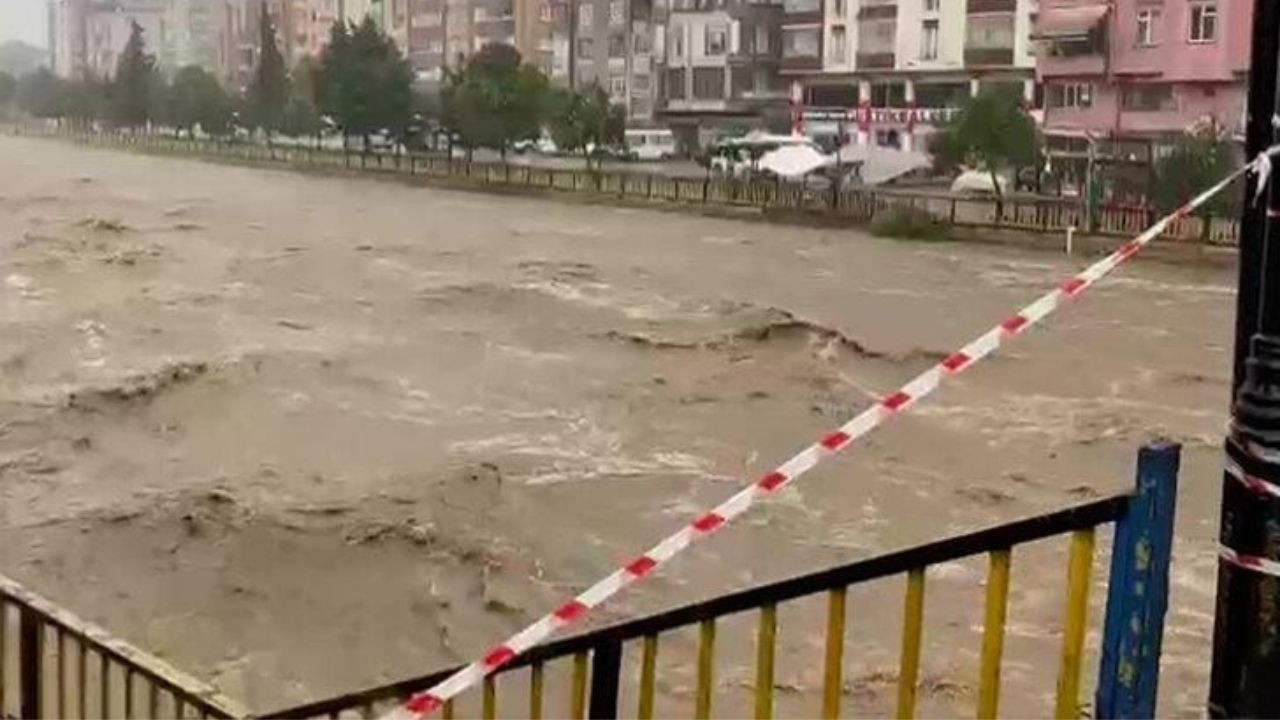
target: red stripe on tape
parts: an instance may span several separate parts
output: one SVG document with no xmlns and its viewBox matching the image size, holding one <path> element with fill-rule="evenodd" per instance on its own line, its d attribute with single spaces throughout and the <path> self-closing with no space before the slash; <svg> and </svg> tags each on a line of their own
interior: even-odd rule
<svg viewBox="0 0 1280 720">
<path fill-rule="evenodd" d="M 515 651 L 504 645 L 495 648 L 486 655 L 483 660 L 483 664 L 490 670 L 498 668 L 504 665 L 515 657 Z"/>
<path fill-rule="evenodd" d="M 1120 247 L 1116 254 L 1122 259 L 1127 259 L 1139 252 L 1142 246 L 1137 240 L 1130 240 Z"/>
<path fill-rule="evenodd" d="M 1180 219 L 1189 215 L 1192 210 L 1191 204 L 1187 203 L 1177 209 L 1172 216 L 1173 219 Z"/>
<path fill-rule="evenodd" d="M 912 397 L 900 390 L 884 398 L 881 402 L 882 406 L 891 411 L 896 411 L 909 402 Z"/>
<path fill-rule="evenodd" d="M 1073 296 L 1079 293 L 1085 286 L 1085 280 L 1078 277 L 1073 277 L 1063 282 L 1060 288 L 1063 293 L 1069 296 Z"/>
<path fill-rule="evenodd" d="M 850 440 L 850 436 L 842 431 L 837 430 L 823 437 L 820 442 L 822 446 L 830 450 L 837 450 Z"/>
<path fill-rule="evenodd" d="M 779 472 L 774 471 L 768 474 L 761 479 L 757 484 L 761 489 L 767 492 L 772 492 L 786 482 L 786 476 Z"/>
<path fill-rule="evenodd" d="M 692 523 L 692 527 L 696 530 L 703 533 L 711 532 L 726 522 L 723 517 L 713 512 L 709 512 L 698 518 Z"/>
<path fill-rule="evenodd" d="M 1017 334 L 1021 329 L 1027 325 L 1028 320 L 1019 313 L 1003 321 L 1000 326 L 1007 334 Z"/>
<path fill-rule="evenodd" d="M 570 600 L 555 611 L 554 615 L 561 620 L 565 622 L 571 622 L 585 614 L 588 608 L 582 603 L 576 600 Z"/>
<path fill-rule="evenodd" d="M 414 696 L 406 703 L 405 708 L 412 713 L 421 714 L 429 714 L 442 706 L 443 702 L 437 697 L 429 693 L 424 693 L 419 695 Z"/>
<path fill-rule="evenodd" d="M 630 563 L 625 568 L 627 572 L 637 578 L 642 577 L 650 573 L 657 565 L 656 561 L 647 556 L 641 556 Z"/>
<path fill-rule="evenodd" d="M 944 359 L 941 363 L 942 367 L 951 372 L 956 372 L 971 362 L 971 358 L 967 354 L 958 351 Z"/>
</svg>

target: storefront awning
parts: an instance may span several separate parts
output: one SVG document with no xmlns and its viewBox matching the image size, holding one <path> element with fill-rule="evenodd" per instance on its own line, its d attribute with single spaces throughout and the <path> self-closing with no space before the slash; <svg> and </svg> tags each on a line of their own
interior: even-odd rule
<svg viewBox="0 0 1280 720">
<path fill-rule="evenodd" d="M 1059 40 L 1086 40 L 1089 34 L 1108 14 L 1108 6 L 1104 4 L 1091 4 L 1068 7 L 1052 7 L 1042 8 L 1032 33 L 1032 39 Z"/>
</svg>

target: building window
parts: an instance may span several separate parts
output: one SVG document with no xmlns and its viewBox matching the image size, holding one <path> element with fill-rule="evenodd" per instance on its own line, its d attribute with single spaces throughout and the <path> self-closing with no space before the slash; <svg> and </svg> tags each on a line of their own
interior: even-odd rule
<svg viewBox="0 0 1280 720">
<path fill-rule="evenodd" d="M 730 80 L 731 84 L 731 97 L 736 98 L 742 98 L 752 94 L 754 91 L 754 79 L 751 67 L 733 67 L 731 70 Z"/>
<path fill-rule="evenodd" d="M 544 2 L 539 5 L 539 18 L 541 22 L 546 23 L 552 22 L 552 8 L 550 2 Z"/>
<path fill-rule="evenodd" d="M 608 40 L 608 54 L 610 58 L 624 58 L 626 55 L 626 46 L 625 37 L 620 34 L 611 34 Z"/>
<path fill-rule="evenodd" d="M 634 53 L 642 55 L 649 54 L 652 50 L 652 41 L 648 31 L 642 30 L 635 32 L 633 41 Z"/>
<path fill-rule="evenodd" d="M 820 28 L 804 28 L 802 29 L 783 29 L 783 44 L 782 53 L 784 58 L 791 59 L 818 59 L 820 48 Z"/>
<path fill-rule="evenodd" d="M 770 29 L 768 25 L 763 22 L 755 26 L 753 52 L 760 54 L 766 54 L 771 52 Z"/>
<path fill-rule="evenodd" d="M 846 13 L 846 4 L 845 0 L 832 0 L 833 14 L 838 18 L 843 18 Z"/>
<path fill-rule="evenodd" d="M 614 75 L 610 77 L 610 95 L 612 99 L 620 101 L 625 99 L 626 93 L 626 80 L 625 76 L 619 75 Z"/>
<path fill-rule="evenodd" d="M 813 13 L 820 13 L 822 9 L 822 0 L 783 0 L 784 12 L 790 14 Z"/>
<path fill-rule="evenodd" d="M 1121 100 L 1122 109 L 1130 111 L 1147 112 L 1175 110 L 1176 106 L 1172 85 L 1164 84 L 1152 84 L 1127 87 L 1123 89 Z"/>
<path fill-rule="evenodd" d="M 609 20 L 611 25 L 625 25 L 626 5 L 625 0 L 610 0 L 609 7 Z"/>
<path fill-rule="evenodd" d="M 680 59 L 684 57 L 684 51 L 685 27 L 681 25 L 672 26 L 671 46 L 672 48 L 672 58 L 676 59 Z"/>
<path fill-rule="evenodd" d="M 969 18 L 966 36 L 966 48 L 975 49 L 1012 49 L 1014 45 L 1015 23 L 1015 18 L 1013 14 L 996 14 L 998 15 L 973 16 Z"/>
<path fill-rule="evenodd" d="M 1189 41 L 1193 43 L 1210 43 L 1216 41 L 1218 19 L 1218 15 L 1216 3 L 1201 3 L 1192 3 L 1190 10 Z"/>
<path fill-rule="evenodd" d="M 590 3 L 580 3 L 578 6 L 578 25 L 580 29 L 589 30 L 594 26 L 594 6 Z"/>
<path fill-rule="evenodd" d="M 938 56 L 939 26 L 939 20 L 933 19 L 922 21 L 920 56 L 920 60 L 936 60 Z"/>
<path fill-rule="evenodd" d="M 1145 9 L 1137 12 L 1137 23 L 1136 44 L 1140 47 L 1151 47 L 1158 45 L 1158 27 L 1161 15 L 1160 11 L 1156 9 Z"/>
<path fill-rule="evenodd" d="M 939 11 L 939 4 L 940 0 L 923 0 L 923 8 L 925 13 L 935 13 Z"/>
<path fill-rule="evenodd" d="M 829 57 L 832 63 L 845 63 L 847 52 L 846 48 L 847 44 L 846 29 L 843 25 L 832 26 L 831 37 L 831 46 L 829 52 Z"/>
<path fill-rule="evenodd" d="M 686 98 L 685 87 L 685 68 L 669 68 L 666 72 L 666 94 L 669 99 L 682 100 Z"/>
<path fill-rule="evenodd" d="M 701 100 L 719 100 L 724 98 L 724 75 L 725 69 L 720 67 L 709 68 L 705 67 L 693 68 L 693 98 Z"/>
<path fill-rule="evenodd" d="M 650 86 L 650 75 L 638 74 L 632 77 L 632 90 L 636 93 L 648 93 Z"/>
<path fill-rule="evenodd" d="M 1092 103 L 1092 86 L 1088 83 L 1068 83 L 1049 85 L 1047 98 L 1049 107 L 1054 108 L 1090 108 Z"/>
<path fill-rule="evenodd" d="M 704 54 L 707 56 L 717 56 L 724 55 L 727 49 L 727 29 L 723 26 L 708 25 L 705 29 L 704 40 Z"/>
<path fill-rule="evenodd" d="M 593 38 L 587 37 L 577 39 L 577 58 L 579 61 L 590 60 L 594 54 L 594 47 Z"/>
</svg>

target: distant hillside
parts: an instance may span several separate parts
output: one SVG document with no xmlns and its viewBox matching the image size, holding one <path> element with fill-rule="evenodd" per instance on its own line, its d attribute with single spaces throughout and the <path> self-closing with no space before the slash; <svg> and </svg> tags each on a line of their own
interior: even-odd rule
<svg viewBox="0 0 1280 720">
<path fill-rule="evenodd" d="M 48 52 L 41 48 L 33 46 L 18 40 L 12 40 L 0 44 L 0 70 L 14 75 L 22 75 L 48 62 Z"/>
</svg>

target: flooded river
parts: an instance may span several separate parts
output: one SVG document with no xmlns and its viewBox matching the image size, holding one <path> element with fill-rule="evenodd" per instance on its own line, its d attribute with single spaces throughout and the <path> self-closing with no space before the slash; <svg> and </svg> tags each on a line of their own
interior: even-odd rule
<svg viewBox="0 0 1280 720">
<path fill-rule="evenodd" d="M 0 570 L 263 711 L 460 663 L 675 528 L 1087 262 L 1043 251 L 879 240 L 855 230 L 810 229 L 215 165 L 0 136 Z M 1037 330 L 601 611 L 604 622 L 1127 489 L 1138 444 L 1159 435 L 1185 444 L 1161 714 L 1202 715 L 1214 586 L 1219 450 L 1227 403 L 1233 294 L 1230 268 L 1138 261 Z M 1015 553 L 1002 711 L 1015 717 L 1051 712 L 1065 574 L 1065 538 Z M 985 559 L 930 570 L 920 704 L 923 715 L 971 714 L 976 698 Z M 897 577 L 850 592 L 845 708 L 852 715 L 887 714 L 893 708 L 903 581 Z M 822 597 L 781 610 L 777 697 L 781 714 L 815 715 L 821 690 Z M 752 617 L 721 629 L 717 714 L 750 713 Z M 692 631 L 663 643 L 660 713 L 692 713 Z M 1095 591 L 1090 647 L 1096 650 L 1102 594 Z M 1104 578 L 1109 532 L 1103 533 L 1094 577 Z"/>
</svg>

